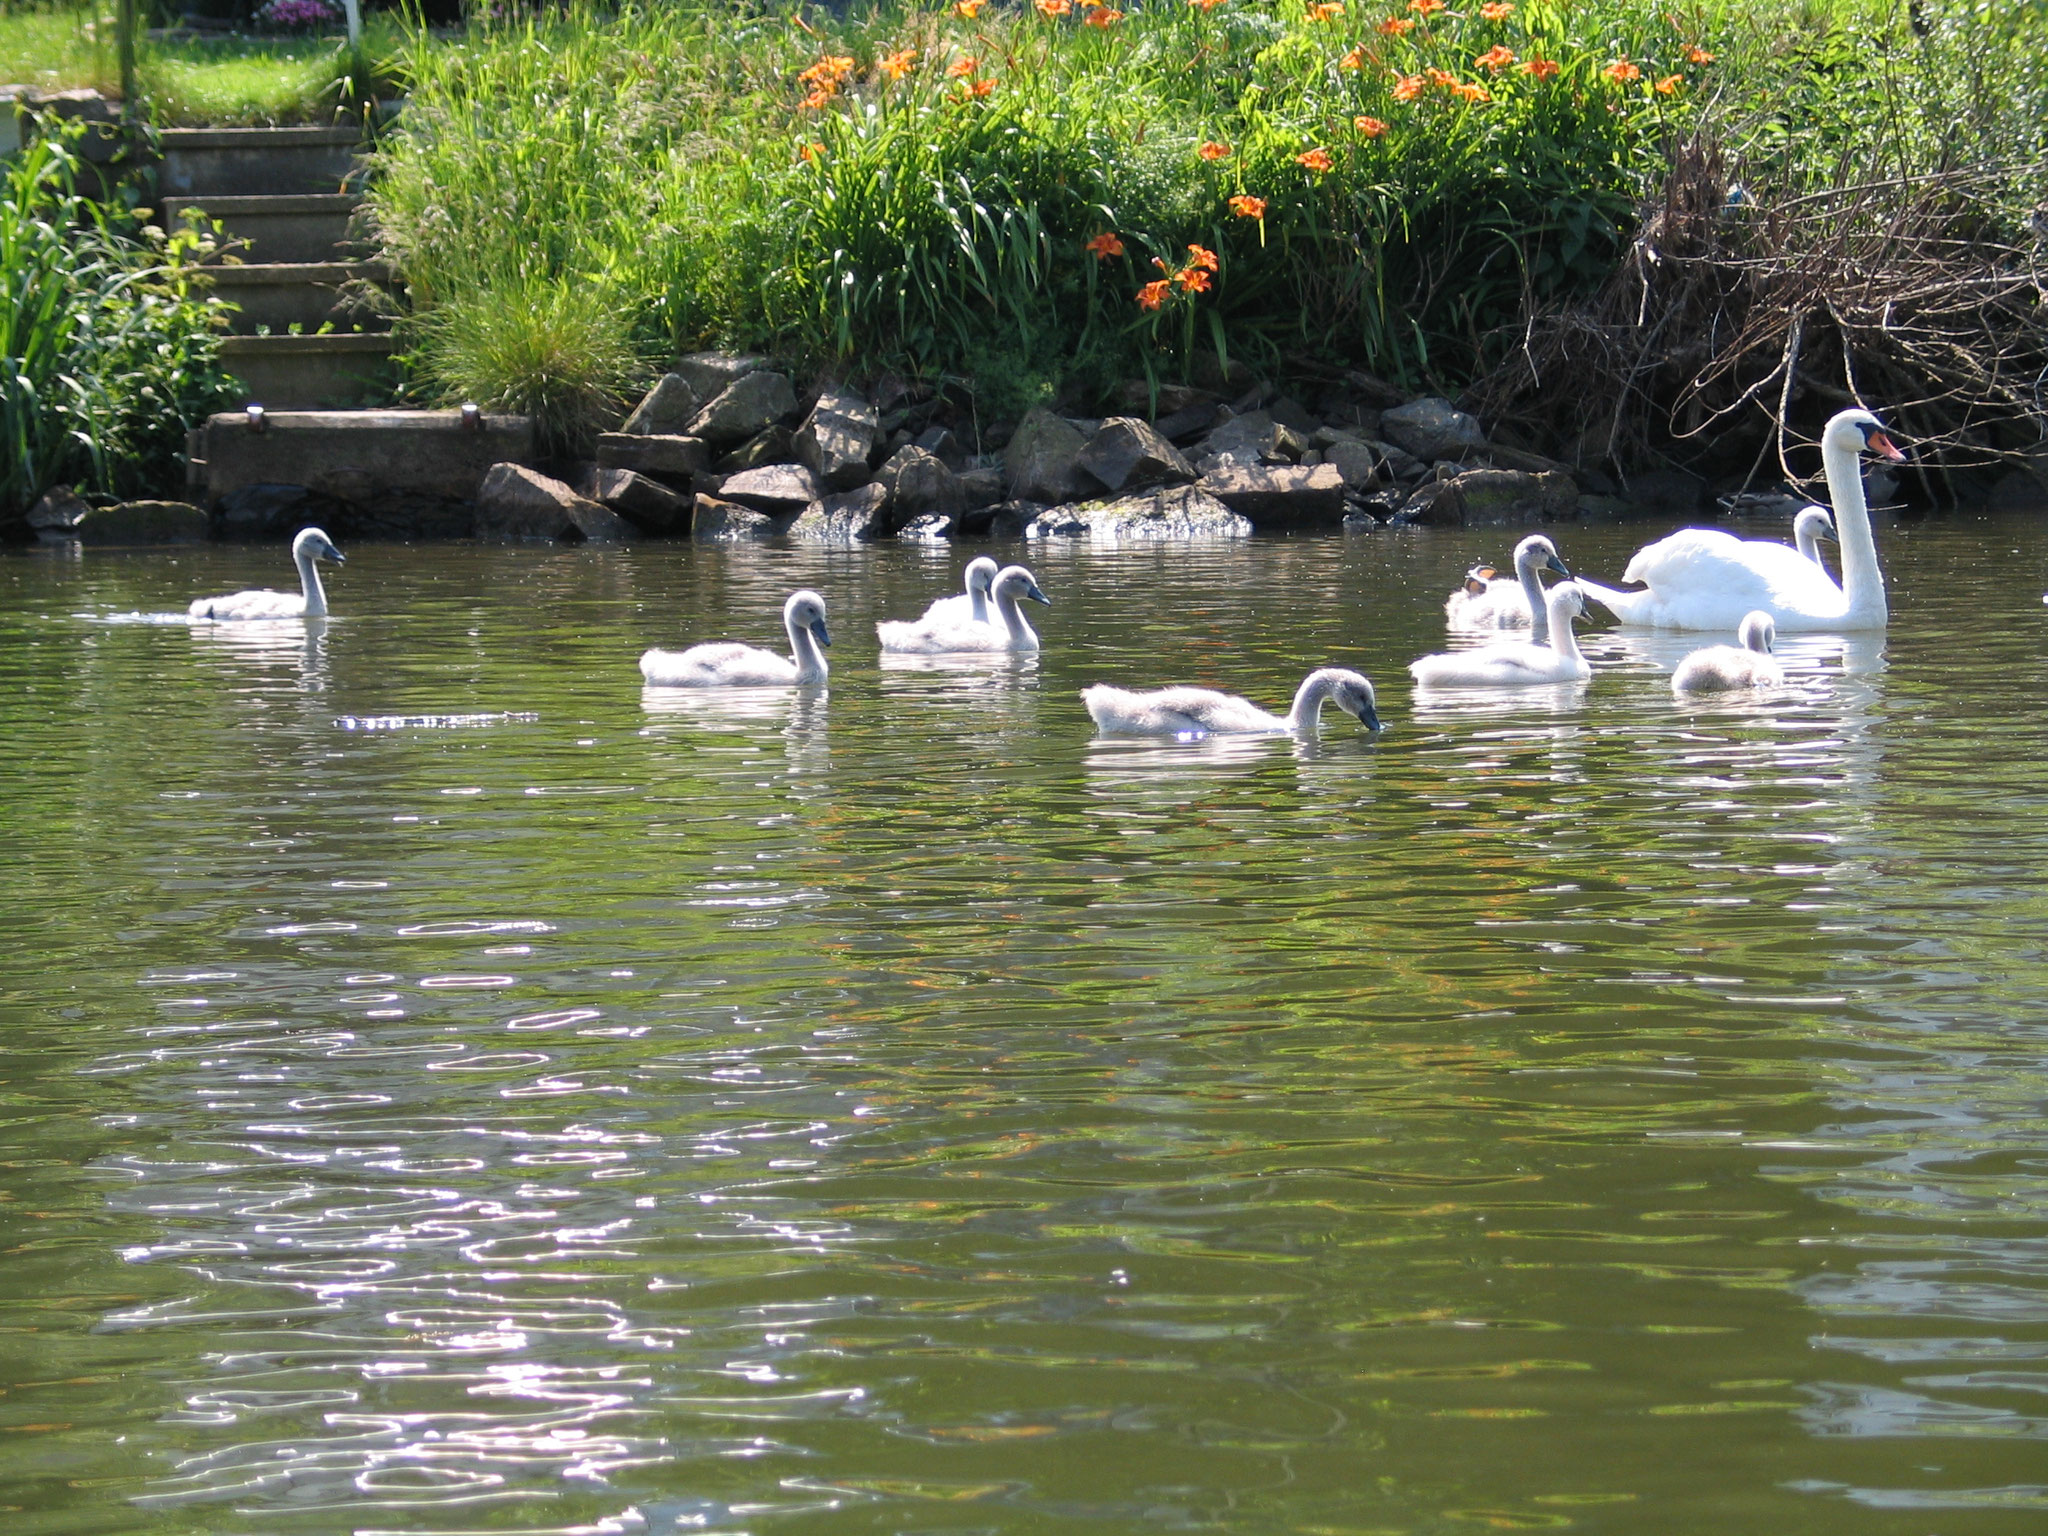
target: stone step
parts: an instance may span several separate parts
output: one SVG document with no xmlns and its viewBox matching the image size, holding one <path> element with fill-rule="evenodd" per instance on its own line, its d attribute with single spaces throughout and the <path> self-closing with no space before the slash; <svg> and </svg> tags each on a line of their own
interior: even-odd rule
<svg viewBox="0 0 2048 1536">
<path fill-rule="evenodd" d="M 312 331 L 324 323 L 360 331 L 382 331 L 389 328 L 389 319 L 346 304 L 342 296 L 343 286 L 353 280 L 390 284 L 390 269 L 382 263 L 364 262 L 229 264 L 211 269 L 215 294 L 239 306 L 229 325 L 234 333 L 248 335 L 263 330 L 277 331 L 296 325 Z"/>
<path fill-rule="evenodd" d="M 159 136 L 163 161 L 158 180 L 161 195 L 174 198 L 332 193 L 342 190 L 348 179 L 359 171 L 360 128 L 334 127 L 165 129 Z"/>
<path fill-rule="evenodd" d="M 275 409 L 303 409 L 389 400 L 396 380 L 395 341 L 388 333 L 332 333 L 324 335 L 223 336 L 219 348 L 223 365 L 243 383 L 247 400 Z"/>
<path fill-rule="evenodd" d="M 362 243 L 349 240 L 349 222 L 359 199 L 351 193 L 169 197 L 162 200 L 162 215 L 167 227 L 175 227 L 189 208 L 223 224 L 229 237 L 246 243 L 239 252 L 245 260 L 261 264 L 334 262 L 358 255 Z"/>
</svg>

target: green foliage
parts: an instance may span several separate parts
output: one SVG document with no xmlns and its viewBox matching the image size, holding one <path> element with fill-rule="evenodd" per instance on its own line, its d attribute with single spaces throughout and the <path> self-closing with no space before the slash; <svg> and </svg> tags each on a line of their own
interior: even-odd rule
<svg viewBox="0 0 2048 1536">
<path fill-rule="evenodd" d="M 216 333 L 224 323 L 223 305 L 206 294 L 201 262 L 212 243 L 192 228 L 152 240 L 133 220 L 75 194 L 76 160 L 61 138 L 43 135 L 6 164 L 0 183 L 0 512 L 19 513 L 51 485 L 74 483 L 123 494 L 176 484 L 187 428 L 233 401 L 232 382 L 219 365 Z"/>
<path fill-rule="evenodd" d="M 534 286 L 602 292 L 637 346 L 651 352 L 716 343 L 768 348 L 814 366 L 973 377 L 992 404 L 1104 391 L 1120 377 L 1184 375 L 1204 349 L 1267 363 L 1299 355 L 1359 363 L 1410 383 L 1459 384 L 1511 345 L 1529 308 L 1592 291 L 1613 271 L 1678 138 L 1705 130 L 1734 144 L 1746 175 L 1801 189 L 1858 169 L 1879 175 L 1982 155 L 2013 165 L 2039 163 L 2047 28 L 2036 5 L 2021 16 L 1926 0 L 1919 29 L 1892 0 L 1787 0 L 1673 10 L 1643 0 L 1415 8 L 1395 0 L 1334 15 L 1294 0 L 1163 1 L 1125 14 L 957 8 L 912 0 L 853 15 L 750 16 L 707 1 L 597 9 L 573 0 L 567 10 L 477 26 L 462 40 L 415 35 L 403 61 L 412 104 L 378 161 L 373 203 L 385 247 L 409 281 L 421 329 L 442 304 L 502 307 L 501 333 L 532 315 Z M 429 388 L 477 395 L 458 353 L 420 347 Z M 1214 273 L 1187 277 L 1192 246 L 1217 253 Z M 1086 244 L 1114 232 L 1123 250 L 1098 260 Z M 1261 200 L 1262 218 L 1232 212 L 1232 196 Z M 2035 110 L 1999 111 L 2000 89 Z"/>
</svg>

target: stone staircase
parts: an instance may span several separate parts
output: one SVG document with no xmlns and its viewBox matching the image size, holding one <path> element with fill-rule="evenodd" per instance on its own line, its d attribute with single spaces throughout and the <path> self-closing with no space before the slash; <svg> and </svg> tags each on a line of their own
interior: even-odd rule
<svg viewBox="0 0 2048 1536">
<path fill-rule="evenodd" d="M 384 320 L 346 306 L 341 291 L 351 281 L 389 282 L 390 272 L 362 258 L 362 247 L 350 239 L 350 221 L 360 198 L 352 188 L 362 136 L 354 127 L 166 130 L 162 136 L 160 217 L 173 228 L 189 208 L 220 222 L 240 247 L 241 264 L 217 267 L 215 292 L 241 307 L 222 346 L 223 362 L 247 387 L 250 400 L 277 410 L 386 403 L 395 381 L 394 346 Z"/>
</svg>

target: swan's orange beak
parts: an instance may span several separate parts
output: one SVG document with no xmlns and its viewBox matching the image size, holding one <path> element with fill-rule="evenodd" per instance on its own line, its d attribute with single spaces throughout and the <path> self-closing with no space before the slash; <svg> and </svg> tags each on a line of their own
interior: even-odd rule
<svg viewBox="0 0 2048 1536">
<path fill-rule="evenodd" d="M 1866 446 L 1886 460 L 1904 463 L 1906 456 L 1890 439 L 1886 433 L 1881 430 L 1871 430 L 1866 437 Z"/>
</svg>

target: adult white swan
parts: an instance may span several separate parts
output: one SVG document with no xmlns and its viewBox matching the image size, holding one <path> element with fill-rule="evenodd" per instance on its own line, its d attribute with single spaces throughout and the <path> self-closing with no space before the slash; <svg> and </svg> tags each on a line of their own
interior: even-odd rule
<svg viewBox="0 0 2048 1536">
<path fill-rule="evenodd" d="M 1888 610 L 1862 483 L 1860 455 L 1868 450 L 1890 460 L 1904 460 L 1876 417 L 1858 408 L 1832 416 L 1821 434 L 1823 463 L 1841 551 L 1843 582 L 1838 586 L 1819 565 L 1781 543 L 1739 540 L 1720 530 L 1687 529 L 1638 550 L 1625 571 L 1624 580 L 1643 583 L 1647 590 L 1626 592 L 1581 580 L 1587 594 L 1607 607 L 1625 624 L 1693 630 L 1733 630 L 1751 609 L 1770 613 L 1778 630 L 1796 632 L 1883 629 Z"/>
<path fill-rule="evenodd" d="M 1410 664 L 1409 670 L 1420 688 L 1504 687 L 1564 683 L 1586 680 L 1591 674 L 1590 665 L 1578 648 L 1571 621 L 1584 612 L 1584 599 L 1576 581 L 1565 581 L 1550 588 L 1546 597 L 1549 644 L 1510 642 L 1457 652 L 1427 655 Z"/>
<path fill-rule="evenodd" d="M 1036 652 L 1040 647 L 1039 638 L 1017 605 L 1024 598 L 1050 605 L 1028 568 L 1013 564 L 999 571 L 989 589 L 996 617 L 993 623 L 978 623 L 957 613 L 925 618 L 912 622 L 882 621 L 876 627 L 882 651 L 926 655 L 1002 652 Z"/>
<path fill-rule="evenodd" d="M 1476 568 L 1461 587 L 1450 594 L 1444 606 L 1449 627 L 1455 630 L 1531 629 L 1531 638 L 1539 644 L 1547 638 L 1547 615 L 1538 570 L 1549 570 L 1569 580 L 1571 575 L 1550 539 L 1540 534 L 1524 538 L 1514 550 L 1514 578 L 1499 577 L 1488 568 Z"/>
<path fill-rule="evenodd" d="M 1746 614 L 1738 630 L 1739 646 L 1716 645 L 1696 650 L 1682 659 L 1672 676 L 1672 689 L 1678 694 L 1778 687 L 1784 683 L 1783 669 L 1772 654 L 1775 627 L 1769 615 L 1761 610 Z"/>
<path fill-rule="evenodd" d="M 929 622 L 965 618 L 977 623 L 990 623 L 993 617 L 989 605 L 989 594 L 999 569 L 997 562 L 988 556 L 978 556 L 969 562 L 963 573 L 964 592 L 935 599 L 930 603 L 918 622 Z"/>
<path fill-rule="evenodd" d="M 1316 733 L 1323 704 L 1330 701 L 1375 732 L 1381 729 L 1373 686 L 1361 673 L 1339 668 L 1324 668 L 1309 673 L 1300 686 L 1287 716 L 1274 715 L 1238 696 L 1201 688 L 1180 686 L 1140 693 L 1099 684 L 1083 690 L 1081 697 L 1100 733 L 1112 735 L 1173 736 L 1232 734 Z"/>
<path fill-rule="evenodd" d="M 314 561 L 323 558 L 345 564 L 345 558 L 322 530 L 310 527 L 301 531 L 292 542 L 292 554 L 300 575 L 301 591 L 294 593 L 265 589 L 252 589 L 218 597 L 194 599 L 188 608 L 189 618 L 227 621 L 320 618 L 328 614 L 326 595 Z"/>
<path fill-rule="evenodd" d="M 680 652 L 651 648 L 640 657 L 640 669 L 647 684 L 687 687 L 809 686 L 825 683 L 828 668 L 820 647 L 830 647 L 824 599 L 812 590 L 797 590 L 783 604 L 783 620 L 793 659 L 732 641 L 698 644 Z"/>
</svg>

